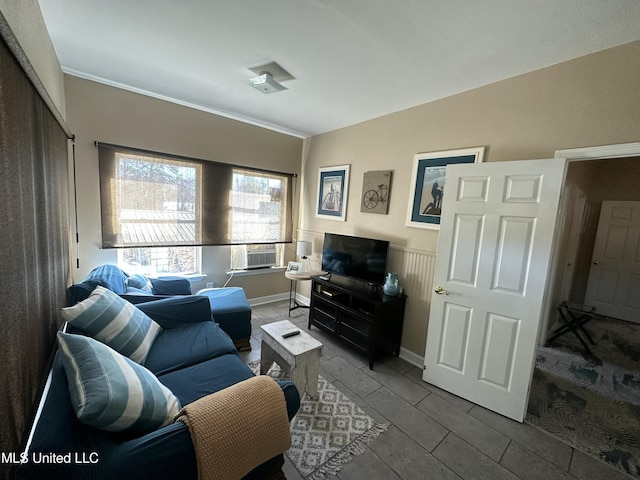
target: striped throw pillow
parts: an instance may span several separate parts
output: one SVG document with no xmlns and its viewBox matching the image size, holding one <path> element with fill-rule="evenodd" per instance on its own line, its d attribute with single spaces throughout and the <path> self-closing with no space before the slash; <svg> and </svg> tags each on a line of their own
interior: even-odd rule
<svg viewBox="0 0 640 480">
<path fill-rule="evenodd" d="M 102 343 L 89 337 L 58 332 L 59 349 L 68 384 L 69 392 L 75 413 L 81 422 L 98 429 L 114 432 L 124 432 L 141 435 L 155 430 L 172 422 L 181 407 L 175 395 L 156 378 L 150 371 L 125 357 Z"/>
<path fill-rule="evenodd" d="M 143 365 L 155 338 L 161 330 L 160 326 L 135 306 L 104 287 L 98 285 L 87 299 L 73 306 L 61 309 L 63 318 L 80 331 L 104 343 L 123 355 L 138 363 Z"/>
<path fill-rule="evenodd" d="M 152 295 L 153 291 L 153 287 L 151 282 L 148 278 L 141 274 L 135 274 L 127 278 L 126 282 L 127 286 L 141 290 Z"/>
</svg>

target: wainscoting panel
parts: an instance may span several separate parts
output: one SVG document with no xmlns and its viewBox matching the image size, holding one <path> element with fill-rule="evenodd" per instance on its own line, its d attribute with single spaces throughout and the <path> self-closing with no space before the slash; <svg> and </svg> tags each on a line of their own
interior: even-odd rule
<svg viewBox="0 0 640 480">
<path fill-rule="evenodd" d="M 388 263 L 388 271 L 398 273 L 400 287 L 408 297 L 406 305 L 403 334 L 402 346 L 416 354 L 423 355 L 425 346 L 432 288 L 436 253 L 399 247 L 391 245 Z"/>
</svg>

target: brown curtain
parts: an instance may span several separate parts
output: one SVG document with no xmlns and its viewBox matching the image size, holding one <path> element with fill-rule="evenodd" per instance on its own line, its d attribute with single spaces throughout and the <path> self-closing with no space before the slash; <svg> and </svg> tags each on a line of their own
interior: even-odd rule
<svg viewBox="0 0 640 480">
<path fill-rule="evenodd" d="M 56 332 L 61 324 L 60 311 L 65 304 L 67 280 L 69 275 L 69 221 L 68 148 L 67 135 L 34 87 L 4 39 L 0 39 L 0 255 L 1 259 L 0 314 L 2 344 L 0 348 L 0 452 L 20 452 L 24 446 L 48 372 L 56 341 Z M 12 465 L 0 462 L 2 478 L 6 478 Z"/>
</svg>

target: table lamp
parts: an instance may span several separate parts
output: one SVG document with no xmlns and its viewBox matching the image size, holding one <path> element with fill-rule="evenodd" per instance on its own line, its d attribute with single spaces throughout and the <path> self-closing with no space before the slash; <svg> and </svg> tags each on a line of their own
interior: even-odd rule
<svg viewBox="0 0 640 480">
<path fill-rule="evenodd" d="M 302 261 L 302 268 L 301 273 L 307 272 L 308 268 L 307 267 L 307 260 L 308 256 L 312 254 L 312 242 L 308 241 L 298 241 L 296 245 L 296 254 L 301 257 Z"/>
</svg>

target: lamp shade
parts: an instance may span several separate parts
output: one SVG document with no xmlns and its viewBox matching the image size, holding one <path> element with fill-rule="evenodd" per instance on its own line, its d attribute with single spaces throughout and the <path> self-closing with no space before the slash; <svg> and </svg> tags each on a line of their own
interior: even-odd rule
<svg viewBox="0 0 640 480">
<path fill-rule="evenodd" d="M 312 243 L 309 241 L 298 241 L 296 245 L 296 253 L 298 256 L 305 257 L 311 255 L 312 251 Z"/>
</svg>

